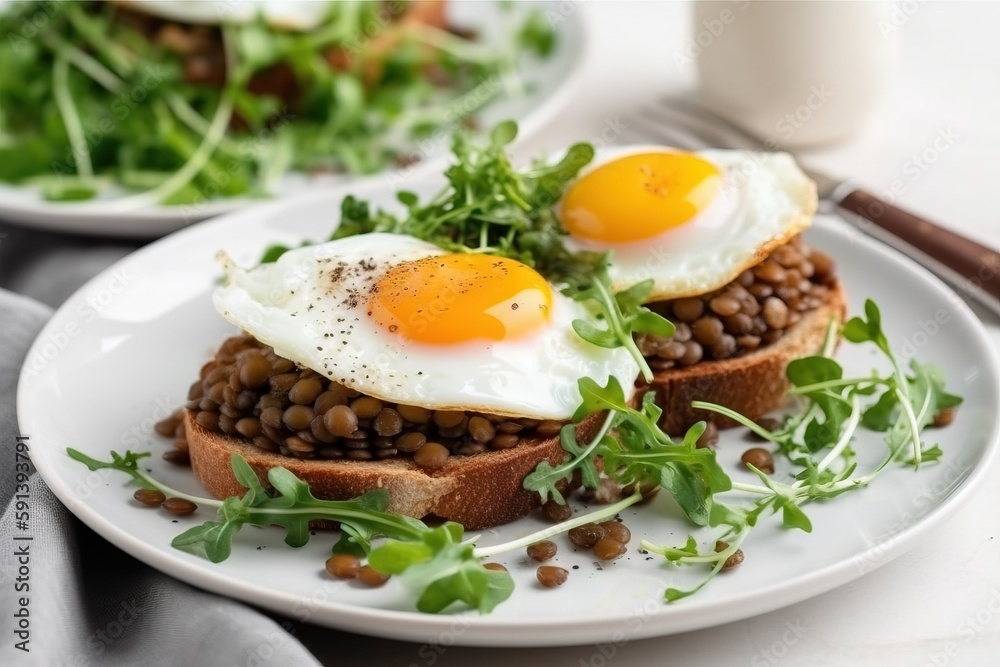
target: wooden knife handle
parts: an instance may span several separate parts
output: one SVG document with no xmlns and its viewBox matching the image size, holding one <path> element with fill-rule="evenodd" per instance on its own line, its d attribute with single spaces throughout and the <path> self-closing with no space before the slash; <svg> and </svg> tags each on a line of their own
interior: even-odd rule
<svg viewBox="0 0 1000 667">
<path fill-rule="evenodd" d="M 1000 301 L 1000 253 L 976 242 L 892 205 L 861 189 L 855 189 L 838 202 L 839 206 L 864 218 L 936 260 Z"/>
</svg>

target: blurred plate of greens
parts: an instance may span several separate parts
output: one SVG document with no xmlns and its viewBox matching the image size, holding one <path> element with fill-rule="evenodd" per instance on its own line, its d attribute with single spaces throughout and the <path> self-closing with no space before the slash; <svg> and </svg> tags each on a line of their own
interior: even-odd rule
<svg viewBox="0 0 1000 667">
<path fill-rule="evenodd" d="M 540 129 L 564 107 L 576 84 L 583 59 L 586 26 L 578 7 L 556 2 L 310 2 L 298 13 L 292 3 L 211 3 L 156 3 L 161 9 L 135 9 L 136 3 L 0 2 L 0 32 L 8 36 L 0 47 L 0 222 L 85 234 L 151 238 L 252 203 L 375 176 L 395 182 L 423 169 L 441 169 L 448 156 L 449 138 L 457 127 L 490 127 L 502 118 L 519 118 L 522 139 Z M 293 24 L 303 14 L 316 16 L 315 25 Z M 170 5 L 182 6 L 180 22 Z"/>
</svg>

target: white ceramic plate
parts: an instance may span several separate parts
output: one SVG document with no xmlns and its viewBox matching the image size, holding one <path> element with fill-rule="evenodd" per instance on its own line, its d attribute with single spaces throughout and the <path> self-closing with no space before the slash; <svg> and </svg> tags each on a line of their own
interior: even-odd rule
<svg viewBox="0 0 1000 667">
<path fill-rule="evenodd" d="M 556 49 L 547 59 L 532 61 L 518 73 L 517 81 L 504 82 L 506 92 L 522 85 L 527 92 L 521 95 L 505 92 L 476 115 L 482 127 L 487 128 L 504 119 L 517 118 L 519 123 L 519 140 L 524 140 L 538 132 L 564 108 L 577 88 L 584 61 L 588 28 L 585 8 L 554 2 L 511 3 L 509 11 L 503 13 L 496 2 L 475 2 L 461 0 L 449 4 L 449 12 L 454 24 L 476 30 L 485 44 L 503 44 L 503 26 L 514 25 L 531 9 L 554 13 L 564 19 L 554 25 L 558 39 Z M 44 201 L 37 189 L 0 183 L 0 220 L 31 227 L 80 234 L 138 238 L 156 238 L 198 221 L 259 202 L 253 199 L 239 198 L 212 201 L 196 206 L 124 208 L 115 202 L 128 194 L 123 191 L 107 193 L 96 201 L 63 203 Z M 297 195 L 305 191 L 370 179 L 401 181 L 419 173 L 440 173 L 448 155 L 449 142 L 446 137 L 427 148 L 425 159 L 408 169 L 368 177 L 334 176 L 310 178 L 300 174 L 289 174 L 279 185 L 279 196 Z M 9 0 L 0 0 L 1 9 Z"/>
<path fill-rule="evenodd" d="M 951 291 L 908 260 L 824 220 L 808 233 L 808 240 L 836 257 L 849 294 L 852 312 L 859 312 L 866 296 L 881 303 L 887 334 L 898 351 L 944 367 L 950 388 L 966 397 L 955 424 L 927 436 L 939 440 L 946 454 L 940 464 L 888 472 L 867 489 L 807 508 L 815 528 L 811 536 L 764 524 L 746 541 L 746 562 L 736 571 L 719 577 L 697 595 L 668 607 L 661 598 L 665 585 L 687 585 L 701 573 L 672 569 L 634 550 L 640 536 L 661 543 L 682 544 L 688 531 L 664 493 L 653 504 L 624 513 L 635 539 L 627 557 L 601 568 L 583 553 L 574 553 L 563 537 L 556 564 L 571 569 L 568 583 L 556 590 L 541 590 L 522 551 L 504 559 L 518 584 L 514 595 L 492 614 L 421 615 L 396 581 L 376 590 L 329 579 L 322 566 L 335 536 L 320 533 L 303 549 L 285 548 L 281 529 L 244 529 L 229 560 L 217 565 L 169 547 L 173 536 L 210 516 L 205 510 L 174 522 L 167 513 L 137 506 L 119 473 L 92 472 L 63 454 L 68 445 L 102 458 L 112 449 L 153 450 L 149 465 L 155 475 L 183 490 L 204 495 L 189 471 L 167 465 L 157 455 L 171 445 L 152 434 L 153 423 L 181 403 L 200 366 L 232 328 L 212 309 L 209 295 L 219 274 L 211 255 L 222 246 L 243 262 L 252 262 L 269 242 L 324 237 L 333 225 L 339 194 L 330 193 L 246 210 L 180 232 L 140 250 L 88 283 L 58 311 L 30 351 L 19 390 L 18 411 L 22 431 L 31 436 L 33 462 L 56 495 L 90 527 L 130 554 L 171 575 L 195 585 L 281 612 L 297 619 L 363 633 L 426 642 L 514 646 L 590 643 L 663 635 L 716 625 L 766 612 L 821 593 L 856 578 L 894 558 L 940 524 L 972 493 L 998 443 L 998 361 L 979 322 Z M 850 374 L 865 373 L 883 361 L 868 348 L 844 345 L 839 356 Z M 737 468 L 738 457 L 748 446 L 738 433 L 726 432 L 718 450 L 733 479 L 752 480 Z M 483 534 L 483 545 L 525 534 L 540 523 L 528 518 Z M 882 457 L 880 434 L 865 433 L 856 441 L 863 467 Z M 385 185 L 358 193 L 388 203 Z M 424 181 L 418 190 L 436 189 L 437 181 Z"/>
</svg>

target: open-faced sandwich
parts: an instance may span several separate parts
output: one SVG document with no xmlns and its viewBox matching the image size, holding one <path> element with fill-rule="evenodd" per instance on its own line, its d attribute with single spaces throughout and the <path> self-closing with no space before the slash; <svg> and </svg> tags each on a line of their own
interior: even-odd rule
<svg viewBox="0 0 1000 667">
<path fill-rule="evenodd" d="M 622 291 L 648 279 L 652 284 L 644 299 L 649 307 L 674 323 L 673 335 L 638 334 L 639 347 L 655 374 L 648 384 L 663 412 L 664 428 L 677 435 L 704 418 L 720 427 L 734 425 L 728 418 L 691 409 L 695 399 L 724 405 L 754 420 L 782 405 L 789 385 L 784 372 L 789 362 L 819 350 L 832 317 L 841 322 L 845 314 L 846 300 L 830 257 L 802 241 L 800 234 L 811 225 L 816 208 L 816 187 L 786 153 L 764 154 L 718 150 L 690 153 L 659 147 L 642 147 L 623 150 L 602 158 L 568 186 L 558 208 L 560 221 L 569 234 L 567 245 L 574 250 L 613 251 L 609 272 L 614 291 Z"/>
<path fill-rule="evenodd" d="M 228 461 L 237 451 L 263 476 L 270 467 L 284 466 L 309 483 L 315 495 L 344 500 L 378 488 L 389 490 L 391 511 L 418 517 L 432 514 L 476 528 L 504 523 L 526 514 L 539 500 L 521 482 L 542 460 L 558 465 L 564 457 L 559 435 L 581 402 L 577 379 L 588 376 L 606 384 L 610 376 L 631 388 L 639 367 L 624 348 L 608 349 L 586 342 L 572 329 L 572 321 L 588 316 L 584 306 L 560 294 L 536 271 L 513 259 L 473 253 L 447 253 L 435 245 L 403 235 L 373 233 L 288 251 L 276 262 L 245 271 L 224 257 L 228 284 L 215 292 L 216 309 L 247 334 L 228 339 L 190 390 L 186 442 L 195 474 L 212 493 L 222 498 L 240 491 Z M 594 417 L 576 425 L 579 439 L 589 439 L 599 426 Z"/>
</svg>

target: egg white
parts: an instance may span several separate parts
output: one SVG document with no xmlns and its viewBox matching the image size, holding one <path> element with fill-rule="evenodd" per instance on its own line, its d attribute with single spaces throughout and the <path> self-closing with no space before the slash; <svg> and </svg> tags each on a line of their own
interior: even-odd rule
<svg viewBox="0 0 1000 667">
<path fill-rule="evenodd" d="M 313 30 L 323 23 L 329 12 L 331 0 L 121 0 L 114 0 L 119 4 L 124 5 L 133 10 L 161 18 L 185 23 L 202 25 L 247 24 L 262 16 L 268 25 L 280 28 L 303 31 Z"/>
<path fill-rule="evenodd" d="M 376 233 L 352 237 L 287 252 L 276 262 L 248 270 L 237 267 L 227 255 L 219 253 L 229 281 L 214 293 L 215 307 L 225 318 L 287 358 L 365 394 L 389 401 L 432 409 L 477 411 L 491 414 L 546 419 L 569 419 L 582 401 L 576 382 L 584 375 L 605 384 L 612 375 L 625 387 L 632 387 L 640 370 L 625 348 L 603 349 L 584 341 L 572 330 L 571 321 L 590 316 L 583 306 L 554 291 L 550 323 L 545 329 L 512 341 L 474 341 L 458 345 L 419 344 L 382 329 L 367 314 L 367 301 L 371 288 L 393 265 L 445 253 L 436 246 L 407 236 Z"/>
<path fill-rule="evenodd" d="M 816 187 L 787 153 L 732 150 L 704 150 L 693 153 L 718 166 L 723 175 L 723 184 L 717 197 L 708 208 L 686 223 L 654 237 L 629 243 L 607 244 L 570 236 L 564 241 L 569 250 L 614 251 L 609 271 L 614 289 L 620 291 L 647 279 L 653 279 L 653 288 L 648 298 L 650 302 L 707 294 L 733 281 L 746 269 L 756 265 L 769 253 L 809 227 L 817 207 Z M 673 151 L 661 146 L 631 146 L 604 152 L 580 174 L 578 178 L 612 160 L 636 153 Z"/>
</svg>

